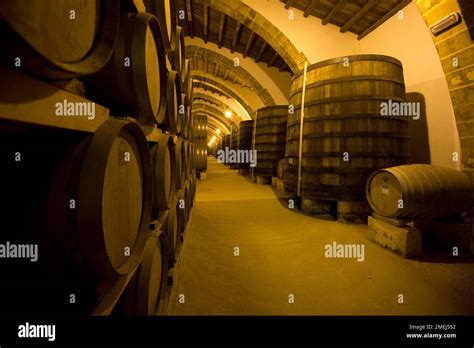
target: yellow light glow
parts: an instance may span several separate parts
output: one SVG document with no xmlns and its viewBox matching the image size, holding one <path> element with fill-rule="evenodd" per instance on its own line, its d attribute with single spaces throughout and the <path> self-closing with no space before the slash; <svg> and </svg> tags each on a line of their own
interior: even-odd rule
<svg viewBox="0 0 474 348">
<path fill-rule="evenodd" d="M 225 112 L 225 116 L 228 118 L 230 118 L 232 116 L 232 112 L 228 110 Z"/>
</svg>

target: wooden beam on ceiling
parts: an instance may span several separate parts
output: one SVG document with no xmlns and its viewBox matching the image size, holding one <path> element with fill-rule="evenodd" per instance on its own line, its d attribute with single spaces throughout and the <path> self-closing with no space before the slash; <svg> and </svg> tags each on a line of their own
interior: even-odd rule
<svg viewBox="0 0 474 348">
<path fill-rule="evenodd" d="M 235 50 L 235 48 L 240 40 L 242 25 L 243 24 L 237 21 L 233 37 L 231 48 L 231 52 L 232 54 Z"/>
<path fill-rule="evenodd" d="M 304 17 L 308 17 L 311 14 L 312 10 L 321 2 L 318 0 L 311 0 L 311 2 L 310 2 L 305 10 L 303 15 Z"/>
<path fill-rule="evenodd" d="M 218 77 L 219 69 L 219 65 L 216 63 L 215 65 L 214 74 L 217 78 Z"/>
<path fill-rule="evenodd" d="M 193 0 L 186 0 L 185 5 L 186 9 L 186 13 L 188 26 L 188 30 L 191 37 L 192 38 L 194 38 L 195 32 L 194 18 L 193 11 Z"/>
<path fill-rule="evenodd" d="M 255 60 L 257 63 L 261 61 L 261 57 L 262 58 L 265 51 L 268 46 L 268 44 L 265 40 Z"/>
<path fill-rule="evenodd" d="M 290 8 L 292 4 L 292 0 L 286 0 L 285 9 L 289 9 Z"/>
<path fill-rule="evenodd" d="M 345 4 L 346 4 L 347 0 L 339 0 L 337 3 L 325 17 L 322 22 L 323 25 L 325 25 L 342 9 Z"/>
<path fill-rule="evenodd" d="M 204 58 L 204 67 L 205 73 L 209 73 L 209 63 L 206 55 Z"/>
<path fill-rule="evenodd" d="M 359 40 L 363 39 L 366 36 L 390 18 L 397 13 L 406 6 L 411 3 L 411 0 L 403 0 L 403 1 L 393 8 L 382 17 L 380 18 L 369 27 L 359 34 L 358 39 Z"/>
<path fill-rule="evenodd" d="M 229 71 L 229 69 L 225 69 L 224 75 L 223 78 L 225 80 L 227 80 L 228 75 Z"/>
<path fill-rule="evenodd" d="M 278 52 L 275 52 L 275 53 L 271 59 L 268 64 L 269 67 L 273 66 L 273 64 L 274 64 L 276 60 L 279 56 Z"/>
<path fill-rule="evenodd" d="M 282 62 L 281 62 L 279 67 L 278 68 L 280 72 L 281 72 L 285 71 L 287 66 L 286 63 L 282 57 Z"/>
<path fill-rule="evenodd" d="M 226 28 L 227 17 L 225 13 L 221 12 L 220 19 L 219 29 L 218 46 L 220 48 L 222 48 L 225 36 L 225 32 Z"/>
<path fill-rule="evenodd" d="M 247 57 L 251 47 L 252 46 L 256 35 L 255 32 L 251 31 L 251 34 L 249 40 L 247 42 L 245 50 L 243 56 L 245 58 Z"/>
<path fill-rule="evenodd" d="M 209 33 L 210 15 L 210 8 L 208 5 L 204 4 L 204 39 L 205 43 L 207 43 L 209 39 Z"/>
<path fill-rule="evenodd" d="M 380 1 L 381 0 L 369 0 L 358 12 L 341 27 L 340 32 L 343 33 L 349 30 L 364 16 L 374 8 Z"/>
</svg>

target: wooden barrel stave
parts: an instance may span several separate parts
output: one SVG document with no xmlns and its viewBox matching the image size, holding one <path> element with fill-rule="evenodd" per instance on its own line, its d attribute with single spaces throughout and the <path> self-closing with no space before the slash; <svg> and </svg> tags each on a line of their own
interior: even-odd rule
<svg viewBox="0 0 474 348">
<path fill-rule="evenodd" d="M 288 112 L 288 105 L 277 106 L 267 107 L 257 110 L 257 114 L 256 119 L 254 145 L 257 152 L 257 164 L 254 170 L 254 174 L 260 176 L 277 176 L 277 171 L 278 161 L 285 157 L 286 139 Z"/>
</svg>

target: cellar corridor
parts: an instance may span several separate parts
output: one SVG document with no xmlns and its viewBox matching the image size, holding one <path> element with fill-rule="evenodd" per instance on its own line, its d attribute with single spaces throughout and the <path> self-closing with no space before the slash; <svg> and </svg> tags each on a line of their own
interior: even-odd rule
<svg viewBox="0 0 474 348">
<path fill-rule="evenodd" d="M 474 270 L 471 263 L 445 263 L 423 262 L 405 259 L 370 242 L 364 236 L 367 226 L 344 224 L 316 219 L 286 209 L 277 199 L 270 186 L 256 185 L 216 161 L 214 157 L 209 157 L 207 180 L 198 182 L 196 200 L 191 220 L 177 266 L 174 271 L 174 283 L 167 312 L 172 315 L 351 315 L 471 314 L 474 308 Z M 365 244 L 365 262 L 359 262 L 355 259 L 325 258 L 324 245 L 334 243 L 342 244 Z M 404 295 L 404 304 L 398 304 L 398 294 Z M 234 256 L 234 247 L 239 247 L 239 256 Z M 294 294 L 294 303 L 289 303 L 289 295 Z M 184 295 L 184 304 L 179 302 L 179 295 Z"/>
</svg>

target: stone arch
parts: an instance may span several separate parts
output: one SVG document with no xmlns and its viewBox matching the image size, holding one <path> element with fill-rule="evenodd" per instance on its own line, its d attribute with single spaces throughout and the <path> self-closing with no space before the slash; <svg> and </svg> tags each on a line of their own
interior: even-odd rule
<svg viewBox="0 0 474 348">
<path fill-rule="evenodd" d="M 432 36 L 435 45 L 444 71 L 448 86 L 456 120 L 461 148 L 461 158 L 462 170 L 469 170 L 474 172 L 474 90 L 473 86 L 474 80 L 474 41 L 463 18 L 462 23 L 456 27 L 436 37 Z M 428 28 L 441 18 L 448 15 L 454 11 L 463 13 L 463 9 L 459 7 L 458 1 L 448 0 L 417 0 L 416 4 L 423 17 Z M 456 58 L 456 64 L 453 64 L 454 58 Z"/>
<path fill-rule="evenodd" d="M 205 4 L 242 23 L 261 37 L 282 57 L 291 69 L 293 73 L 297 73 L 302 70 L 306 59 L 305 55 L 297 50 L 291 41 L 274 25 L 259 13 L 240 0 L 202 0 Z"/>
<path fill-rule="evenodd" d="M 208 90 L 212 93 L 220 94 L 228 98 L 232 98 L 244 108 L 250 116 L 252 118 L 254 118 L 255 110 L 238 94 L 231 89 L 226 86 L 218 81 L 204 76 L 200 76 L 194 72 L 192 74 L 193 86 L 197 87 L 201 87 Z"/>
<path fill-rule="evenodd" d="M 238 81 L 241 81 L 243 87 L 247 87 L 254 91 L 262 101 L 265 106 L 270 106 L 275 105 L 275 101 L 267 89 L 265 88 L 246 70 L 240 66 L 234 66 L 234 62 L 230 59 L 221 54 L 205 48 L 192 45 L 186 46 L 186 56 L 192 63 L 192 70 L 200 70 L 206 73 L 209 73 L 207 64 L 212 63 L 217 67 L 221 67 L 227 71 L 223 73 L 223 79 L 229 70 L 235 76 L 239 77 Z M 199 68 L 198 58 L 201 60 L 205 70 Z M 220 71 L 219 68 L 216 70 Z"/>
</svg>

